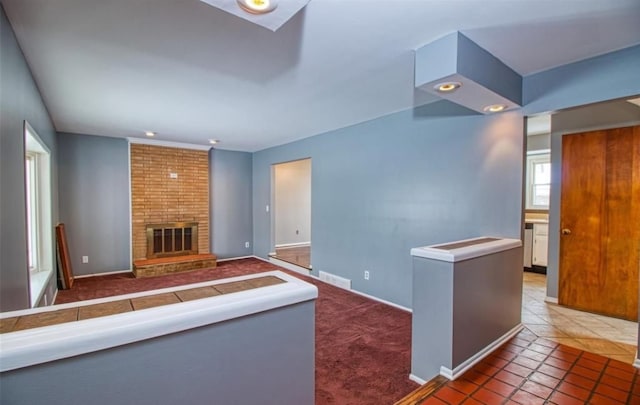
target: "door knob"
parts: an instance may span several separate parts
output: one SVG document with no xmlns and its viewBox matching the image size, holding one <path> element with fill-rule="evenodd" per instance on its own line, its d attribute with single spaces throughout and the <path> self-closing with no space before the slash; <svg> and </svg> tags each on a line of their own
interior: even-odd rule
<svg viewBox="0 0 640 405">
<path fill-rule="evenodd" d="M 563 228 L 562 230 L 562 234 L 565 235 L 569 235 L 571 234 L 571 230 L 567 228 Z"/>
</svg>

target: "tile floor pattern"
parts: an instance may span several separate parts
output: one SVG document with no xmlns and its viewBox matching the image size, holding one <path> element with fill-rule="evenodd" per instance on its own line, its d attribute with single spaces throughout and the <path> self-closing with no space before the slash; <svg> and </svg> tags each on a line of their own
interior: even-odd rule
<svg viewBox="0 0 640 405">
<path fill-rule="evenodd" d="M 539 337 L 543 337 L 549 340 L 579 349 L 631 364 L 636 357 L 638 330 L 638 323 L 574 310 L 545 302 L 546 292 L 546 276 L 536 273 L 524 272 L 522 322 L 525 326 Z"/>
<path fill-rule="evenodd" d="M 555 404 L 562 405 L 585 404 L 640 404 L 640 374 L 632 365 L 560 344 L 544 338 L 539 338 L 529 330 L 525 329 L 514 338 L 499 348 L 455 381 L 444 381 L 427 397 L 411 403 L 420 405 L 447 404 Z"/>
</svg>

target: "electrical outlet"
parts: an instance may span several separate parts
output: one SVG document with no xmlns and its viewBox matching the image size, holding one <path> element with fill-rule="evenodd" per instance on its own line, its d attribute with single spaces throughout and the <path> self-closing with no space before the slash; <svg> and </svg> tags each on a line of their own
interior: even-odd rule
<svg viewBox="0 0 640 405">
<path fill-rule="evenodd" d="M 270 209 L 268 204 L 267 206 L 266 204 L 266 212 L 268 213 Z"/>
<path fill-rule="evenodd" d="M 85 263 L 89 263 L 89 257 L 87 256 L 82 256 L 82 263 L 87 264 Z"/>
<path fill-rule="evenodd" d="M 369 280 L 370 278 L 370 272 L 365 270 L 364 273 L 364 278 L 365 280 Z"/>
<path fill-rule="evenodd" d="M 245 248 L 249 248 L 250 246 L 250 242 L 246 241 L 248 242 L 245 242 Z"/>
</svg>

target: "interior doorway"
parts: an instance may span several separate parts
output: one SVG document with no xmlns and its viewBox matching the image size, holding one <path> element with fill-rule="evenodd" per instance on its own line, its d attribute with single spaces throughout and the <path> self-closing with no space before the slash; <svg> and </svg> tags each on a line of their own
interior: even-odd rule
<svg viewBox="0 0 640 405">
<path fill-rule="evenodd" d="M 640 126 L 627 127 L 578 133 L 562 136 L 562 178 L 561 182 L 559 303 L 569 307 L 635 321 L 638 316 L 638 273 L 640 233 L 640 189 L 637 185 L 640 180 Z"/>
<path fill-rule="evenodd" d="M 311 158 L 273 165 L 273 204 L 272 232 L 274 243 L 274 250 L 271 256 L 277 259 L 282 260 L 307 269 L 311 270 Z"/>
<path fill-rule="evenodd" d="M 540 224 L 540 218 L 530 218 L 533 213 L 541 215 L 527 207 L 525 214 L 525 245 L 529 245 L 529 256 L 525 255 L 525 267 L 535 268 L 542 256 L 546 272 L 547 294 L 545 301 L 583 310 L 637 321 L 637 290 L 638 286 L 637 261 L 625 252 L 630 249 L 623 243 L 616 243 L 617 248 L 611 249 L 599 259 L 593 258 L 604 251 L 602 243 L 585 240 L 573 255 L 564 253 L 567 243 L 580 242 L 584 237 L 580 235 L 589 226 L 599 226 L 604 232 L 610 228 L 605 223 L 612 221 L 633 224 L 632 216 L 636 215 L 637 208 L 632 208 L 625 221 L 617 220 L 625 203 L 635 206 L 636 197 L 616 198 L 617 203 L 623 204 L 613 213 L 596 213 L 588 208 L 592 205 L 600 206 L 604 199 L 596 198 L 587 185 L 598 181 L 604 184 L 602 175 L 589 175 L 573 183 L 565 177 L 563 158 L 565 137 L 570 137 L 574 134 L 595 132 L 613 128 L 636 126 L 640 124 L 640 98 L 612 100 L 553 112 L 548 128 L 552 138 L 544 145 L 537 144 L 536 149 L 550 148 L 551 181 L 548 198 L 549 203 L 548 224 Z M 638 162 L 629 164 L 638 153 L 630 147 L 610 144 L 608 154 L 621 150 L 624 156 L 606 158 L 609 169 L 604 169 L 604 176 L 626 179 L 631 167 L 637 167 Z M 587 151 L 576 150 L 572 153 L 578 162 L 593 172 L 599 164 L 594 154 Z M 584 305 L 584 294 L 590 294 L 609 305 L 624 308 L 627 314 L 615 313 L 606 308 L 596 308 Z M 560 207 L 564 204 L 561 197 L 565 188 L 587 200 L 568 209 Z M 539 234 L 543 243 L 546 239 L 547 255 L 536 255 L 538 260 L 534 260 L 532 239 Z M 624 294 L 613 294 L 602 293 L 593 295 L 590 291 L 608 287 L 618 282 L 618 288 L 624 290 Z M 619 262 L 624 262 L 627 258 L 636 261 L 636 269 L 619 271 Z M 598 229 L 586 232 L 588 237 L 599 237 L 601 233 Z M 624 239 L 629 244 L 638 239 L 629 233 Z M 583 262 L 567 262 L 571 255 Z M 587 283 L 589 288 L 581 288 L 579 283 Z M 529 184 L 530 192 L 538 184 Z M 610 191 L 618 193 L 618 187 L 614 186 Z M 535 232 L 536 228 L 546 228 L 543 232 Z M 527 147 L 533 146 L 529 135 Z M 612 295 L 621 295 L 611 300 Z M 604 241 L 612 242 L 605 236 Z"/>
</svg>

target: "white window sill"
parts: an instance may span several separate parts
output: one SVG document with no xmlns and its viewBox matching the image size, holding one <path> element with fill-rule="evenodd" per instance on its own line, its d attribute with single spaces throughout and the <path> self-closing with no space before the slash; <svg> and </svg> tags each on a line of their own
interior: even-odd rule
<svg viewBox="0 0 640 405">
<path fill-rule="evenodd" d="M 42 297 L 45 291 L 50 279 L 52 274 L 53 274 L 52 270 L 43 270 L 43 271 L 30 272 L 30 287 L 31 307 L 35 307 Z"/>
</svg>

